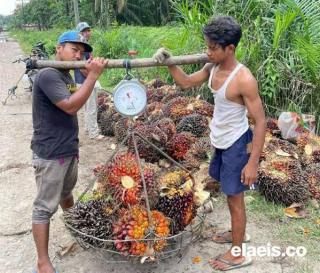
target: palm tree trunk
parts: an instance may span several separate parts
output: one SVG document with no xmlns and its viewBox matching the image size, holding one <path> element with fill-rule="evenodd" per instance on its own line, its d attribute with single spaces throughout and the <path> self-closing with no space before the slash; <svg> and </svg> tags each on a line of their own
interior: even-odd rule
<svg viewBox="0 0 320 273">
<path fill-rule="evenodd" d="M 101 0 L 95 0 L 95 12 L 97 13 L 99 9 L 99 5 Z"/>
</svg>

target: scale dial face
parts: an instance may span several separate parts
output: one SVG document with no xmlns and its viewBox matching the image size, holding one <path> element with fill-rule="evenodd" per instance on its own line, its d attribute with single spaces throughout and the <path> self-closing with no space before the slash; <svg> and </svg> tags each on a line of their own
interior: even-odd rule
<svg viewBox="0 0 320 273">
<path fill-rule="evenodd" d="M 136 116 L 143 112 L 147 104 L 147 99 L 146 90 L 144 86 L 135 79 L 129 80 L 122 80 L 116 87 L 113 93 L 113 99 L 114 105 L 117 111 L 121 114 L 125 116 L 129 116 L 131 117 Z"/>
</svg>

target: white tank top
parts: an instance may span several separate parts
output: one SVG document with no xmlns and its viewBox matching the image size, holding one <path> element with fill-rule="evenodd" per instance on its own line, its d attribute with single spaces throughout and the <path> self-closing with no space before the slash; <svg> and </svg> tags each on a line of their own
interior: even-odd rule
<svg viewBox="0 0 320 273">
<path fill-rule="evenodd" d="M 212 86 L 212 79 L 216 69 L 216 66 L 211 69 L 208 85 L 213 94 L 215 103 L 213 118 L 210 124 L 210 129 L 211 131 L 210 136 L 211 142 L 213 146 L 219 149 L 226 149 L 230 147 L 235 142 L 247 131 L 249 127 L 247 115 L 247 110 L 245 106 L 229 100 L 226 97 L 226 91 L 229 84 L 238 72 L 243 66 L 242 64 L 238 63 L 234 70 L 230 74 L 226 80 L 223 84 L 218 90 L 214 90 L 211 86 Z"/>
</svg>

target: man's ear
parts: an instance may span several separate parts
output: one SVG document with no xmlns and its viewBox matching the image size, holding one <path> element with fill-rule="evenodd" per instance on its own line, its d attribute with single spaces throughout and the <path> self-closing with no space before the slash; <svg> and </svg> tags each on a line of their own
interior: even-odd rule
<svg viewBox="0 0 320 273">
<path fill-rule="evenodd" d="M 233 44 L 229 44 L 227 47 L 228 51 L 232 52 L 231 53 L 235 52 L 235 48 L 236 49 L 234 45 Z"/>
</svg>

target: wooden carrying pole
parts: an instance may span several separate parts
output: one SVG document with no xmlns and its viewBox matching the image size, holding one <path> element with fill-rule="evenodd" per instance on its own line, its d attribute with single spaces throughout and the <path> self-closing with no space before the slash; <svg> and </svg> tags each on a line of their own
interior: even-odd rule
<svg viewBox="0 0 320 273">
<path fill-rule="evenodd" d="M 158 63 L 152 58 L 128 59 L 109 59 L 107 66 L 107 68 L 125 68 L 127 60 L 129 62 L 130 68 L 149 67 L 161 66 L 176 65 L 196 64 L 209 62 L 206 54 L 196 54 L 192 55 L 188 55 L 178 56 L 171 57 L 165 60 L 164 63 Z M 65 61 L 43 60 L 36 60 L 35 63 L 36 68 L 41 68 L 50 67 L 60 69 L 67 69 L 84 68 L 86 61 Z"/>
</svg>

